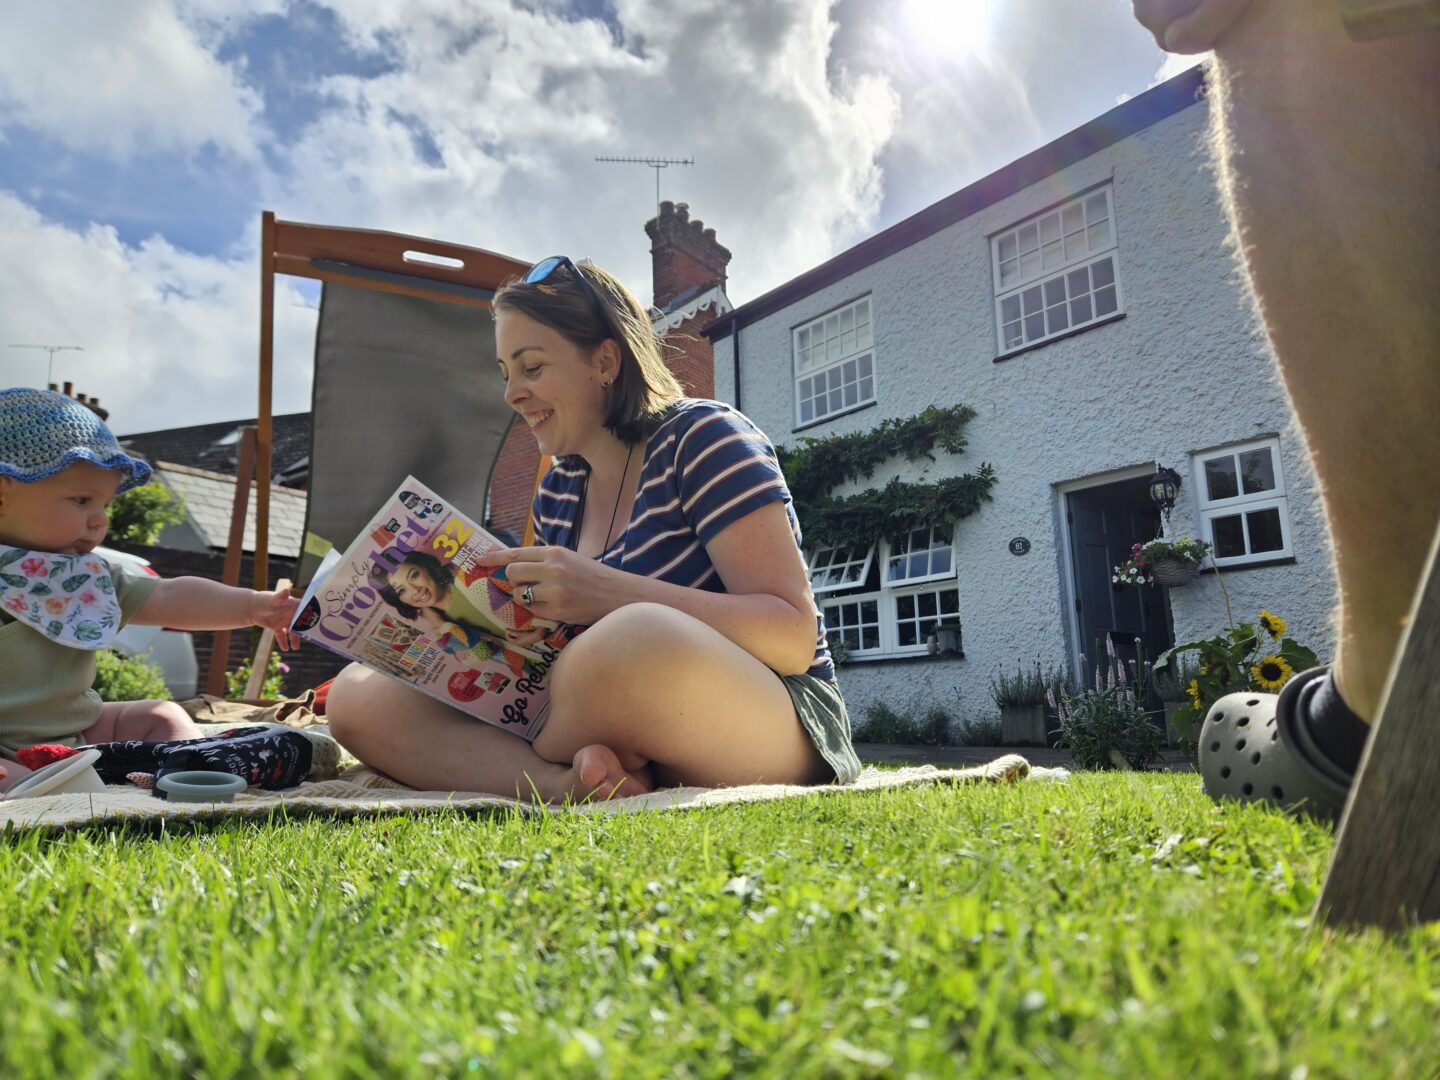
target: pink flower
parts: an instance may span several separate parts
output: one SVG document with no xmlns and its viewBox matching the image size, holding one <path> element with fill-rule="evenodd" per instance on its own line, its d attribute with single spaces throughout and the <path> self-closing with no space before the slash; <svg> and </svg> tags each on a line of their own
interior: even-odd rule
<svg viewBox="0 0 1440 1080">
<path fill-rule="evenodd" d="M 82 605 L 90 606 L 99 603 L 99 596 L 93 591 L 88 588 L 78 596 Z"/>
<path fill-rule="evenodd" d="M 43 575 L 47 569 L 47 564 L 45 560 L 37 556 L 33 556 L 22 561 L 20 565 L 22 571 L 29 577 L 35 577 Z"/>
<path fill-rule="evenodd" d="M 5 603 L 6 607 L 15 612 L 23 612 L 27 610 L 27 604 L 24 598 L 19 595 L 12 595 Z"/>
</svg>

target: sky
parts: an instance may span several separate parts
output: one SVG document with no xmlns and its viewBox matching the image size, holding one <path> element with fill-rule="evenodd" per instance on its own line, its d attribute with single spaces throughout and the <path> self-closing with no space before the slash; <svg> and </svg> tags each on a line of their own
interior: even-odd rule
<svg viewBox="0 0 1440 1080">
<path fill-rule="evenodd" d="M 256 415 L 260 216 L 432 236 L 532 261 L 557 252 L 594 259 L 652 300 L 647 219 L 655 215 L 655 172 L 642 166 L 595 163 L 595 156 L 662 156 L 695 160 L 660 172 L 661 198 L 686 202 L 733 254 L 727 293 L 738 306 L 1197 62 L 1164 55 L 1132 18 L 1130 0 L 124 0 L 54 0 L 11 6 L 0 42 L 0 385 L 44 385 L 50 357 L 10 343 L 81 346 L 53 354 L 53 378 L 101 400 L 119 434 Z M 275 412 L 308 410 L 318 288 L 312 281 L 277 278 Z"/>
</svg>

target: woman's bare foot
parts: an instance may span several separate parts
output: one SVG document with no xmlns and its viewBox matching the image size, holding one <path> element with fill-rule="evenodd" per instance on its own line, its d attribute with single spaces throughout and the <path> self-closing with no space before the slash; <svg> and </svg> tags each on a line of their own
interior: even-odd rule
<svg viewBox="0 0 1440 1080">
<path fill-rule="evenodd" d="M 620 798 L 650 793 L 653 788 L 647 768 L 626 771 L 613 749 L 601 744 L 592 744 L 577 751 L 573 760 L 573 767 L 580 782 L 580 790 L 587 791 L 587 795 L 604 799 Z"/>
</svg>

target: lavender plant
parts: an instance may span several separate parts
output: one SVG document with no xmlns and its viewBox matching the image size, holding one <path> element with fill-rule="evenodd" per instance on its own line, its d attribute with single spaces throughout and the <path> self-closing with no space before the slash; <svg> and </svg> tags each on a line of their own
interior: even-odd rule
<svg viewBox="0 0 1440 1080">
<path fill-rule="evenodd" d="M 1136 639 L 1136 659 L 1122 662 L 1110 637 L 1106 637 L 1102 656 L 1097 642 L 1097 658 L 1090 687 L 1086 685 L 1086 657 L 1080 655 L 1080 674 L 1073 691 L 1064 687 L 1047 691 L 1047 700 L 1059 719 L 1059 745 L 1069 748 L 1078 765 L 1085 769 L 1148 768 L 1158 759 L 1163 737 L 1149 719 L 1143 707 L 1144 687 L 1150 676 L 1150 664 L 1144 660 L 1140 639 Z"/>
</svg>

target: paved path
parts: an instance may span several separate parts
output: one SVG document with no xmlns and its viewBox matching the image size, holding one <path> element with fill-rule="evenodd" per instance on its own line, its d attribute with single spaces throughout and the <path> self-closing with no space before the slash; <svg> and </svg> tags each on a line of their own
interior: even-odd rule
<svg viewBox="0 0 1440 1080">
<path fill-rule="evenodd" d="M 1037 747 L 1018 747 L 928 746 L 889 744 L 857 743 L 855 748 L 861 761 L 867 763 L 957 765 L 966 766 L 986 763 L 1005 754 L 1015 753 L 1025 757 L 1032 765 L 1051 767 L 1055 766 L 1076 767 L 1069 750 Z M 1172 771 L 1193 771 L 1193 767 L 1182 750 L 1166 749 L 1161 753 L 1161 765 Z"/>
</svg>

